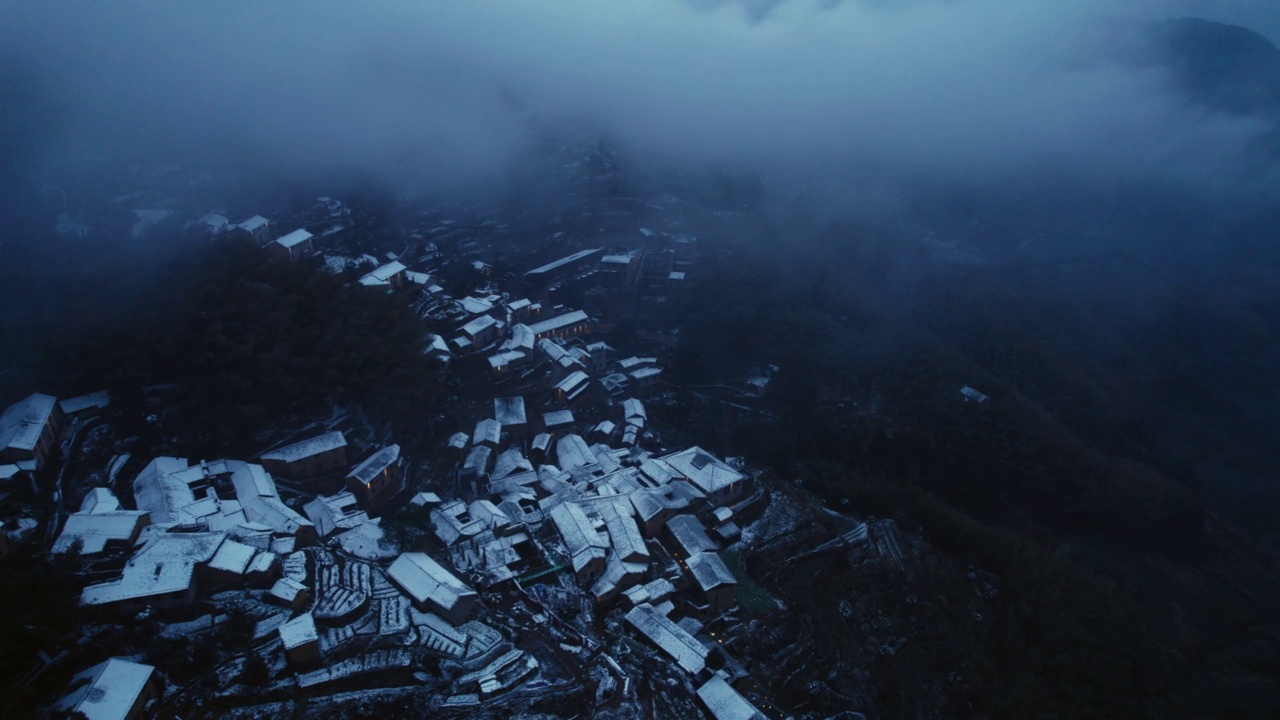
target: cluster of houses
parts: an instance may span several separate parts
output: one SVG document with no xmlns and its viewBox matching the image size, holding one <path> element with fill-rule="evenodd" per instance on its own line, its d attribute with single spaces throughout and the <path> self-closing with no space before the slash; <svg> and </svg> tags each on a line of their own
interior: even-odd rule
<svg viewBox="0 0 1280 720">
<path fill-rule="evenodd" d="M 485 591 L 537 581 L 549 575 L 568 574 L 601 615 L 617 609 L 624 611 L 625 624 L 703 685 L 699 695 L 714 717 L 757 717 L 739 713 L 750 706 L 714 669 L 721 664 L 715 644 L 696 638 L 705 623 L 736 606 L 737 579 L 720 552 L 740 536 L 734 515 L 754 499 L 751 477 L 735 466 L 696 446 L 667 453 L 647 448 L 647 410 L 642 400 L 632 397 L 613 405 L 610 419 L 580 428 L 569 410 L 547 413 L 531 427 L 522 397 L 496 397 L 493 416 L 479 420 L 472 434 L 458 433 L 450 439 L 450 448 L 464 458 L 459 471 L 459 498 L 428 501 L 432 529 L 454 569 Z M 634 428 L 630 433 L 617 433 L 619 427 Z"/>
<path fill-rule="evenodd" d="M 357 463 L 342 432 L 329 431 L 263 453 L 252 461 L 154 458 L 132 479 L 132 507 L 127 508 L 108 487 L 93 488 L 59 529 L 54 553 L 123 559 L 116 573 L 82 588 L 81 603 L 108 613 L 180 607 L 213 594 L 238 589 L 280 609 L 275 621 L 257 629 L 278 640 L 303 689 L 368 670 L 352 660 L 325 662 L 326 655 L 360 632 L 408 633 L 411 643 L 459 664 L 453 701 L 465 704 L 508 690 L 535 674 L 539 664 L 488 624 L 481 592 L 526 587 L 566 577 L 599 616 L 617 610 L 634 637 L 649 643 L 695 681 L 702 704 L 716 719 L 764 717 L 732 687 L 717 645 L 699 636 L 705 623 L 733 609 L 738 581 L 722 553 L 740 534 L 735 515 L 754 499 L 748 473 L 699 447 L 664 452 L 650 431 L 646 400 L 662 390 L 663 368 L 654 357 L 620 357 L 606 342 L 588 341 L 601 327 L 587 312 L 551 301 L 573 285 L 616 297 L 646 282 L 682 284 L 696 248 L 693 238 L 675 238 L 662 248 L 585 249 L 530 270 L 500 293 L 491 280 L 461 300 L 447 296 L 433 272 L 413 272 L 398 257 L 324 258 L 329 272 L 372 266 L 357 283 L 390 291 L 419 288 L 421 314 L 436 324 L 426 352 L 446 365 L 462 357 L 487 364 L 498 391 L 492 415 L 448 439 L 445 450 L 456 461 L 456 476 L 412 497 L 411 509 L 429 523 L 436 549 L 401 552 L 385 539 L 376 513 L 404 491 L 405 459 L 398 444 L 375 448 Z M 0 421 L 0 481 L 36 471 L 56 445 L 67 418 L 100 410 L 108 398 L 93 395 L 62 402 L 35 394 L 7 410 Z M 157 695 L 154 668 L 117 658 L 86 671 L 90 689 L 64 698 L 63 707 L 87 712 L 98 701 L 133 717 Z M 241 230 L 257 244 L 292 262 L 314 254 L 313 235 L 303 228 L 274 239 L 269 221 L 258 215 L 237 224 L 211 215 L 201 219 L 217 232 Z M 379 667 L 407 667 L 411 657 L 398 650 L 371 662 Z M 482 279 L 493 276 L 493 267 L 478 262 L 474 269 Z"/>
</svg>

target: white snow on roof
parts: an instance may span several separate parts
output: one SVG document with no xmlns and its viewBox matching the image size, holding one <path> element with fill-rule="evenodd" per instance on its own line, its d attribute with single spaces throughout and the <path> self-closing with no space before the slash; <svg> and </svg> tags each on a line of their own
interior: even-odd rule
<svg viewBox="0 0 1280 720">
<path fill-rule="evenodd" d="M 196 565 L 210 561 L 226 538 L 226 534 L 218 532 L 198 533 L 166 533 L 156 535 L 127 562 L 120 579 L 86 587 L 81 596 L 81 604 L 98 605 L 187 591 L 191 586 Z"/>
<path fill-rule="evenodd" d="M 428 601 L 446 611 L 453 609 L 462 599 L 476 596 L 473 590 L 425 553 L 410 552 L 402 554 L 387 570 L 387 575 L 411 597 L 421 603 Z"/>
<path fill-rule="evenodd" d="M 308 517 L 315 525 L 318 535 L 323 538 L 338 530 L 349 530 L 368 520 L 367 513 L 360 508 L 354 495 L 347 490 L 335 495 L 318 497 L 306 504 L 304 509 Z"/>
<path fill-rule="evenodd" d="M 558 330 L 584 322 L 589 318 L 584 311 L 578 310 L 528 326 L 535 336 Z"/>
<path fill-rule="evenodd" d="M 697 695 L 707 707 L 715 720 L 757 720 L 764 717 L 756 708 L 728 684 L 719 674 L 713 676 L 697 690 Z"/>
<path fill-rule="evenodd" d="M 389 285 L 392 278 L 398 274 L 407 270 L 406 266 L 397 261 L 381 266 L 368 273 L 359 280 L 360 284 L 368 286 Z"/>
<path fill-rule="evenodd" d="M 399 459 L 401 447 L 397 444 L 393 444 L 378 451 L 364 461 L 349 473 L 348 477 L 352 477 L 363 483 L 368 484 L 380 473 L 384 471 Z"/>
<path fill-rule="evenodd" d="M 465 449 L 471 437 L 466 432 L 457 432 L 451 436 L 447 442 L 448 447 L 458 450 Z"/>
<path fill-rule="evenodd" d="M 292 535 L 312 524 L 281 501 L 271 478 L 261 466 L 236 460 L 221 460 L 188 467 L 185 459 L 161 457 L 153 460 L 134 480 L 133 489 L 138 509 L 150 512 L 153 523 L 160 526 L 182 525 L 229 532 L 238 536 L 266 531 Z M 218 491 L 218 482 L 229 477 L 235 497 L 221 497 Z"/>
<path fill-rule="evenodd" d="M 697 446 L 693 446 L 685 450 L 662 457 L 670 466 L 683 475 L 704 492 L 710 494 L 724 489 L 737 482 L 744 480 L 746 476 L 735 470 L 714 456 Z"/>
<path fill-rule="evenodd" d="M 550 434 L 546 432 L 537 434 L 534 438 L 531 445 L 531 449 L 538 450 L 545 453 L 550 448 L 551 438 Z"/>
<path fill-rule="evenodd" d="M 209 562 L 209 568 L 235 574 L 243 574 L 247 572 L 256 552 L 255 548 L 227 538 L 220 546 Z"/>
<path fill-rule="evenodd" d="M 563 266 L 602 251 L 602 247 L 584 250 L 551 262 L 529 271 L 524 274 L 528 276 L 544 274 L 555 270 Z"/>
<path fill-rule="evenodd" d="M 502 425 L 496 420 L 490 418 L 486 418 L 477 422 L 473 432 L 472 441 L 473 445 L 489 444 L 495 446 L 499 443 L 501 434 Z"/>
<path fill-rule="evenodd" d="M 35 449 L 44 428 L 53 412 L 57 402 L 55 397 L 39 393 L 35 393 L 16 404 L 9 406 L 0 417 L 0 447 L 31 452 Z"/>
<path fill-rule="evenodd" d="M 559 466 L 565 470 L 597 464 L 595 458 L 585 440 L 577 434 L 568 434 L 558 440 L 556 446 L 556 455 Z"/>
<path fill-rule="evenodd" d="M 268 224 L 269 221 L 265 218 L 259 215 L 256 215 L 238 224 L 237 227 L 245 230 L 251 232 Z"/>
<path fill-rule="evenodd" d="M 461 332 L 473 338 L 482 332 L 498 323 L 498 321 L 491 316 L 483 315 L 469 322 L 461 328 Z"/>
<path fill-rule="evenodd" d="M 692 556 L 705 551 L 718 549 L 718 545 L 708 536 L 701 522 L 695 515 L 683 514 L 673 517 L 667 521 L 667 527 L 680 545 L 688 555 Z"/>
<path fill-rule="evenodd" d="M 583 384 L 588 382 L 590 378 L 585 372 L 579 371 L 575 371 L 561 380 L 560 382 L 555 385 L 555 389 L 564 393 L 571 393 Z"/>
<path fill-rule="evenodd" d="M 518 396 L 514 397 L 499 397 L 494 399 L 495 417 L 500 424 L 505 426 L 514 425 L 525 425 L 527 420 L 524 397 Z"/>
<path fill-rule="evenodd" d="M 110 489 L 103 487 L 94 487 L 87 493 L 81 504 L 80 513 L 102 513 L 120 510 L 119 500 Z"/>
<path fill-rule="evenodd" d="M 518 323 L 511 327 L 511 337 L 504 341 L 501 347 L 505 350 L 518 350 L 531 351 L 535 343 L 536 337 L 528 325 L 522 323 Z"/>
<path fill-rule="evenodd" d="M 487 470 L 488 464 L 492 454 L 492 448 L 486 445 L 479 445 L 473 447 L 463 464 L 463 470 L 475 474 L 482 474 Z"/>
<path fill-rule="evenodd" d="M 342 432 L 334 431 L 300 441 L 261 455 L 262 460 L 275 460 L 289 463 L 324 453 L 346 445 L 347 442 Z"/>
<path fill-rule="evenodd" d="M 543 414 L 544 425 L 550 428 L 574 424 L 574 416 L 572 411 L 566 410 L 561 410 Z"/>
<path fill-rule="evenodd" d="M 558 343 L 554 340 L 549 338 L 543 338 L 537 342 L 538 348 L 553 362 L 559 362 L 567 355 L 567 351 Z"/>
<path fill-rule="evenodd" d="M 737 581 L 727 566 L 719 556 L 712 552 L 700 552 L 689 557 L 686 563 L 696 582 L 703 591 L 708 591 L 723 585 L 736 585 Z"/>
<path fill-rule="evenodd" d="M 474 297 L 468 296 L 457 301 L 459 306 L 467 313 L 473 315 L 484 315 L 490 312 L 494 309 L 494 305 L 486 300 Z"/>
<path fill-rule="evenodd" d="M 628 420 L 635 418 L 647 419 L 647 412 L 643 402 L 635 398 L 628 398 L 622 402 L 624 419 Z"/>
<path fill-rule="evenodd" d="M 633 605 L 648 603 L 652 604 L 664 601 L 675 593 L 675 588 L 669 579 L 660 577 L 645 584 L 636 586 L 624 592 Z"/>
<path fill-rule="evenodd" d="M 312 642 L 318 642 L 319 637 L 314 619 L 310 612 L 306 612 L 280 626 L 279 635 L 286 650 L 297 648 Z"/>
<path fill-rule="evenodd" d="M 508 366 L 525 358 L 525 354 L 522 351 L 508 350 L 489 357 L 488 361 L 492 369 L 497 370 Z"/>
<path fill-rule="evenodd" d="M 276 243 L 286 248 L 291 248 L 305 242 L 313 237 L 313 234 L 304 229 L 299 229 L 277 239 Z"/>
<path fill-rule="evenodd" d="M 620 560 L 628 562 L 648 562 L 649 553 L 634 517 L 633 510 L 626 497 L 617 497 L 596 505 L 597 510 L 605 522 L 613 552 Z"/>
<path fill-rule="evenodd" d="M 653 606 L 646 603 L 632 608 L 625 617 L 628 622 L 673 659 L 684 669 L 692 675 L 696 675 L 704 669 L 708 650 L 692 636 L 665 616 L 658 613 Z"/>
<path fill-rule="evenodd" d="M 568 552 L 574 561 L 575 570 L 579 570 L 593 558 L 603 559 L 608 543 L 599 533 L 580 506 L 570 501 L 556 506 L 550 510 L 550 517 L 559 532 Z"/>
<path fill-rule="evenodd" d="M 154 672 L 154 667 L 118 658 L 112 658 L 81 673 L 74 678 L 73 682 L 89 680 L 57 703 L 57 709 L 70 713 L 80 712 L 89 720 L 127 720 L 139 697 L 144 691 Z"/>
<path fill-rule="evenodd" d="M 147 513 L 143 511 L 135 511 L 107 509 L 75 513 L 68 516 L 67 520 L 52 549 L 53 553 L 65 553 L 78 543 L 80 554 L 96 554 L 104 551 L 109 541 L 127 541 L 134 537 L 140 526 L 147 521 Z"/>
<path fill-rule="evenodd" d="M 67 414 L 72 414 L 92 408 L 103 409 L 110 405 L 110 394 L 107 390 L 98 392 L 79 396 L 65 400 L 60 401 L 59 405 L 62 411 Z"/>
<path fill-rule="evenodd" d="M 297 599 L 300 593 L 308 592 L 308 587 L 304 584 L 290 577 L 280 577 L 273 585 L 269 591 L 270 595 L 288 604 L 294 603 Z"/>
</svg>

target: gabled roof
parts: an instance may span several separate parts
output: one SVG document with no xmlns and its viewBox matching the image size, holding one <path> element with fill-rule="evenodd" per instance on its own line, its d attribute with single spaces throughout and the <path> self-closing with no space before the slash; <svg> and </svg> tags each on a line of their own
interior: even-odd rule
<svg viewBox="0 0 1280 720">
<path fill-rule="evenodd" d="M 571 410 L 561 410 L 542 414 L 544 425 L 549 428 L 571 425 L 576 421 Z"/>
<path fill-rule="evenodd" d="M 7 408 L 0 417 L 0 448 L 10 448 L 29 452 L 34 450 L 44 429 L 57 404 L 57 399 L 50 395 L 35 393 Z"/>
<path fill-rule="evenodd" d="M 237 224 L 237 227 L 247 231 L 252 232 L 268 224 L 269 223 L 268 219 L 259 215 L 254 215 L 254 216 Z"/>
<path fill-rule="evenodd" d="M 469 322 L 461 328 L 461 332 L 473 338 L 490 327 L 497 325 L 498 321 L 491 316 L 483 315 Z"/>
<path fill-rule="evenodd" d="M 226 538 L 226 533 L 169 533 L 157 534 L 127 562 L 119 579 L 86 587 L 81 594 L 81 604 L 98 605 L 157 596 L 188 590 L 191 586 L 196 566 L 210 560 Z"/>
<path fill-rule="evenodd" d="M 713 676 L 696 691 L 698 696 L 706 706 L 715 720 L 762 720 L 765 716 L 726 682 L 719 674 Z"/>
<path fill-rule="evenodd" d="M 476 593 L 432 558 L 424 553 L 411 552 L 400 555 L 387 571 L 387 575 L 411 597 L 419 603 L 430 602 L 446 611 L 451 610 L 465 598 L 475 597 Z"/>
<path fill-rule="evenodd" d="M 704 669 L 709 651 L 689 633 L 665 616 L 657 612 L 653 606 L 646 603 L 635 606 L 625 615 L 626 621 L 673 659 L 688 673 L 695 676 Z"/>
<path fill-rule="evenodd" d="M 276 243 L 286 248 L 291 248 L 310 240 L 313 236 L 313 234 L 304 229 L 298 229 L 286 235 L 276 239 Z"/>
<path fill-rule="evenodd" d="M 477 422 L 472 438 L 472 445 L 488 444 L 496 446 L 500 442 L 502 424 L 495 420 L 488 417 Z"/>
<path fill-rule="evenodd" d="M 397 261 L 393 261 L 377 268 L 369 272 L 359 280 L 360 284 L 368 286 L 389 285 L 392 278 L 401 273 L 407 270 L 406 266 Z"/>
<path fill-rule="evenodd" d="M 603 248 L 594 248 L 590 249 L 586 249 L 543 265 L 526 272 L 525 277 L 542 275 L 553 271 L 559 268 L 603 251 Z"/>
<path fill-rule="evenodd" d="M 289 650 L 297 648 L 312 642 L 318 642 L 319 637 L 313 614 L 306 612 L 280 626 L 278 632 L 285 649 Z"/>
<path fill-rule="evenodd" d="M 589 561 L 596 558 L 604 559 L 608 545 L 581 508 L 576 503 L 566 502 L 551 509 L 549 515 L 559 532 L 569 554 L 573 560 L 575 571 L 581 570 Z"/>
<path fill-rule="evenodd" d="M 690 556 L 686 563 L 698 586 L 705 592 L 726 585 L 736 585 L 737 581 L 727 566 L 717 554 L 710 552 L 702 552 Z"/>
<path fill-rule="evenodd" d="M 706 551 L 718 549 L 718 545 L 709 537 L 700 521 L 693 514 L 680 514 L 667 521 L 667 527 L 683 550 L 690 556 Z"/>
<path fill-rule="evenodd" d="M 349 473 L 348 477 L 354 478 L 367 485 L 379 474 L 399 460 L 400 454 L 400 447 L 397 443 L 380 450 L 361 463 Z"/>
<path fill-rule="evenodd" d="M 575 467 L 583 467 L 598 464 L 585 440 L 577 434 L 569 434 L 560 438 L 556 444 L 556 460 L 561 469 L 568 470 Z"/>
<path fill-rule="evenodd" d="M 696 445 L 685 450 L 662 457 L 668 464 L 687 478 L 704 492 L 710 494 L 717 492 L 737 482 L 744 480 L 746 476 L 735 470 L 719 459 Z"/>
<path fill-rule="evenodd" d="M 69 713 L 81 713 L 90 720 L 127 720 L 152 677 L 155 670 L 152 666 L 133 662 L 119 658 L 112 658 L 77 675 L 72 683 L 88 680 L 57 703 L 56 709 Z"/>
<path fill-rule="evenodd" d="M 588 317 L 585 311 L 575 311 L 553 318 L 539 322 L 529 326 L 535 336 L 569 327 L 587 321 Z"/>
<path fill-rule="evenodd" d="M 274 460 L 289 463 L 324 453 L 346 445 L 347 443 L 343 433 L 334 431 L 300 441 L 263 454 L 260 459 L 267 460 Z"/>
</svg>

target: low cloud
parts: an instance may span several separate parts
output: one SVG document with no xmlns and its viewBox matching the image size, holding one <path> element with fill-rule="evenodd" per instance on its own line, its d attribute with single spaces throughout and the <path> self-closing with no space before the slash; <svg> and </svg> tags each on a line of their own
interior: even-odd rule
<svg viewBox="0 0 1280 720">
<path fill-rule="evenodd" d="M 637 156 L 661 162 L 726 164 L 774 169 L 862 164 L 959 178 L 1008 173 L 1045 166 L 1117 176 L 1159 175 L 1191 178 L 1229 169 L 1243 147 L 1266 127 L 1256 119 L 1218 115 L 1188 104 L 1158 67 L 1119 60 L 1116 29 L 1163 17 L 1161 4 L 1132 0 L 978 0 L 723 2 L 712 0 L 450 0 L 364 4 L 234 0 L 205 6 L 144 0 L 72 5 L 24 0 L 0 9 L 0 42 L 18 81 L 41 100 L 23 105 L 56 148 L 71 141 L 243 161 L 305 174 L 355 166 L 396 178 L 443 185 L 496 178 L 525 141 L 525 109 L 544 119 L 573 121 L 609 135 Z"/>
</svg>

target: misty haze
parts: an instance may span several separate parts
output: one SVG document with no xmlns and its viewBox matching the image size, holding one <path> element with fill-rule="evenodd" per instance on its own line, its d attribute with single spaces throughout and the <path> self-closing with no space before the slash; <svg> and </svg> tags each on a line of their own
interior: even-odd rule
<svg viewBox="0 0 1280 720">
<path fill-rule="evenodd" d="M 808 720 L 1280 717 L 1280 7 L 1261 0 L 431 0 L 182 3 L 9 0 L 0 4 L 0 590 L 9 629 L 0 651 L 0 716 L 19 718 L 417 718 Z"/>
</svg>

